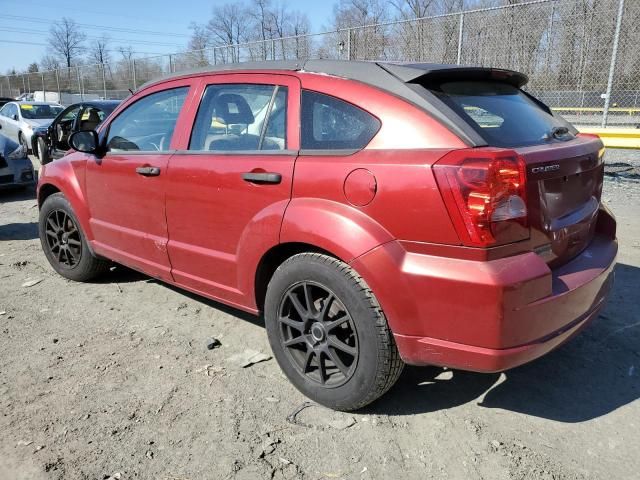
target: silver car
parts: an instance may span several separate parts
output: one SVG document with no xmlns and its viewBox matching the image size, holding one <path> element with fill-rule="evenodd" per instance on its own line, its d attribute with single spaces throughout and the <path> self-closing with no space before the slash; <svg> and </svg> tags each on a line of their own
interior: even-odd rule
<svg viewBox="0 0 640 480">
<path fill-rule="evenodd" d="M 63 109 L 62 105 L 40 102 L 29 102 L 18 101 L 5 104 L 0 110 L 0 133 L 22 145 L 27 152 L 32 143 L 33 130 L 40 126 L 48 126 L 53 120 Z"/>
</svg>

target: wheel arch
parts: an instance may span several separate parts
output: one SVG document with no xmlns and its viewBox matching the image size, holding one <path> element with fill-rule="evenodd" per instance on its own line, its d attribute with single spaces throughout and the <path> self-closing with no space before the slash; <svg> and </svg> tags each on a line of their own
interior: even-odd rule
<svg viewBox="0 0 640 480">
<path fill-rule="evenodd" d="M 41 208 L 45 200 L 50 196 L 56 193 L 61 193 L 61 190 L 56 186 L 50 183 L 44 183 L 39 186 L 38 191 L 37 200 L 38 208 Z"/>
<path fill-rule="evenodd" d="M 300 242 L 291 242 L 275 245 L 264 254 L 257 265 L 254 282 L 254 291 L 256 306 L 259 311 L 263 310 L 268 283 L 279 266 L 285 261 L 295 255 L 302 253 L 321 253 L 335 258 L 341 260 L 338 256 L 326 250 L 311 244 Z"/>
<path fill-rule="evenodd" d="M 56 193 L 62 193 L 69 203 L 70 203 L 74 213 L 77 218 L 89 244 L 94 239 L 90 224 L 90 219 L 89 208 L 87 204 L 85 194 L 82 187 L 84 183 L 84 168 L 76 168 L 69 162 L 62 161 L 47 164 L 42 168 L 43 175 L 40 179 L 37 190 L 37 204 L 40 209 L 47 198 Z"/>
</svg>

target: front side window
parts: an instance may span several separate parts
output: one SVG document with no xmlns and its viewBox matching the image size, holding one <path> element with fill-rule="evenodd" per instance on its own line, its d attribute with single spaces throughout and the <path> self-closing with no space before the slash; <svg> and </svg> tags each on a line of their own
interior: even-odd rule
<svg viewBox="0 0 640 480">
<path fill-rule="evenodd" d="M 172 136 L 176 126 L 177 120 L 188 91 L 188 87 L 180 87 L 151 94 L 130 105 L 110 123 L 107 139 L 107 147 L 109 151 L 117 152 L 124 151 L 169 151 Z"/>
<path fill-rule="evenodd" d="M 282 150 L 286 149 L 286 126 L 287 88 L 281 86 L 249 84 L 215 84 L 207 87 L 197 114 L 188 150 L 203 151 L 243 151 Z"/>
<path fill-rule="evenodd" d="M 8 104 L 6 105 L 0 109 L 0 116 L 8 117 L 10 116 L 9 113 L 11 106 L 11 104 Z"/>
<path fill-rule="evenodd" d="M 62 122 L 66 122 L 75 119 L 80 111 L 81 107 L 80 105 L 73 107 L 69 107 L 64 113 L 58 121 Z"/>
<path fill-rule="evenodd" d="M 380 121 L 374 116 L 354 105 L 331 96 L 311 91 L 303 90 L 302 95 L 301 132 L 301 148 L 317 150 L 348 149 L 362 149 L 369 143 L 380 127 Z"/>
</svg>

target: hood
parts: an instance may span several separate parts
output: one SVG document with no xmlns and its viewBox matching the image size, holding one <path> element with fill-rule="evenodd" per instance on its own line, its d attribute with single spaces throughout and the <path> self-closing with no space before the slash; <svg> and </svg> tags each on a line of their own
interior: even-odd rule
<svg viewBox="0 0 640 480">
<path fill-rule="evenodd" d="M 45 127 L 51 124 L 53 120 L 53 118 L 49 119 L 23 119 L 24 123 L 25 123 L 34 128 L 41 126 Z"/>
</svg>

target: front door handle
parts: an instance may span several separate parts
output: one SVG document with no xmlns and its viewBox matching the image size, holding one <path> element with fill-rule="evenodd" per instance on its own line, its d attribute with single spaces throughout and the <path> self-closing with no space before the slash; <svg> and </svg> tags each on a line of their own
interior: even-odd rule
<svg viewBox="0 0 640 480">
<path fill-rule="evenodd" d="M 250 183 L 261 184 L 277 184 L 281 183 L 282 175 L 278 173 L 270 172 L 248 172 L 242 174 L 243 180 Z"/>
<path fill-rule="evenodd" d="M 161 171 L 159 167 L 147 166 L 143 166 L 141 167 L 137 167 L 136 169 L 136 173 L 140 175 L 148 177 L 155 176 L 159 176 Z"/>
</svg>

